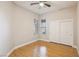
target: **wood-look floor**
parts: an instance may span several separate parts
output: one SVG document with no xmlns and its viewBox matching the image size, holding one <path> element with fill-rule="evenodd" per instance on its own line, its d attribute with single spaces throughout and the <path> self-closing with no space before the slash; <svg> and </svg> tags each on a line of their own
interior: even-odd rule
<svg viewBox="0 0 79 59">
<path fill-rule="evenodd" d="M 34 53 L 33 52 L 34 48 L 37 46 L 43 46 L 47 47 L 47 56 L 50 57 L 74 57 L 78 56 L 77 50 L 75 48 L 68 46 L 60 44 L 52 43 L 44 41 L 38 41 L 34 42 L 30 44 L 23 46 L 15 50 L 11 53 L 9 57 L 32 57 Z"/>
</svg>

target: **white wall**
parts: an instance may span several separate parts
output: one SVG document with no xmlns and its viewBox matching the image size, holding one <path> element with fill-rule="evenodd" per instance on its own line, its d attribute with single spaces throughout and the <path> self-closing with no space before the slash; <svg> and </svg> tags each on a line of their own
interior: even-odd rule
<svg viewBox="0 0 79 59">
<path fill-rule="evenodd" d="M 62 20 L 69 19 L 73 19 L 74 21 L 74 25 L 73 23 L 74 27 L 74 45 L 77 45 L 77 39 L 76 36 L 77 36 L 76 32 L 77 34 L 76 30 L 77 32 L 76 25 L 76 6 L 71 7 L 62 9 L 60 9 L 60 10 L 48 13 L 42 15 L 41 18 L 42 18 L 46 19 L 50 24 L 50 21 L 57 20 Z M 51 34 L 50 34 L 48 35 L 53 35 Z"/>
<path fill-rule="evenodd" d="M 31 41 L 35 40 L 34 37 L 34 19 L 38 18 L 38 15 L 33 13 L 32 12 L 27 10 L 27 9 L 22 8 L 16 5 L 15 6 L 15 11 L 14 15 L 13 28 L 13 38 L 15 41 L 15 46 L 17 46 Z"/>
<path fill-rule="evenodd" d="M 77 42 L 78 54 L 79 52 L 79 3 L 78 1 L 77 8 Z"/>
<path fill-rule="evenodd" d="M 37 19 L 38 17 L 38 15 L 31 12 L 26 9 L 20 7 L 11 2 L 0 2 L 0 56 L 6 56 L 11 50 L 12 49 L 16 46 L 29 42 L 35 40 L 34 35 L 34 19 Z"/>
<path fill-rule="evenodd" d="M 12 20 L 12 11 L 13 13 L 12 9 L 13 10 L 11 2 L 0 2 L 0 56 L 6 56 L 6 55 L 14 46 L 14 40 L 12 38 L 12 24 L 11 26 Z"/>
<path fill-rule="evenodd" d="M 71 7 L 65 8 L 59 10 L 50 12 L 42 15 L 42 17 L 47 19 L 48 20 L 60 20 L 72 18 L 74 19 L 74 15 L 76 14 L 76 6 Z"/>
</svg>

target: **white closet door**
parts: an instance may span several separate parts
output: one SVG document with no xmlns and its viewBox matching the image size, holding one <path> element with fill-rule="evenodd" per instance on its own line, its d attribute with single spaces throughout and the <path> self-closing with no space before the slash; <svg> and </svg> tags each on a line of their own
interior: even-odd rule
<svg viewBox="0 0 79 59">
<path fill-rule="evenodd" d="M 71 45 L 72 47 L 73 43 L 73 21 L 70 19 L 66 19 L 68 20 L 61 20 L 51 21 L 49 25 L 49 37 L 50 41 L 64 44 Z"/>
<path fill-rule="evenodd" d="M 60 21 L 60 25 L 59 23 L 60 29 L 60 37 L 61 43 L 69 45 L 73 45 L 73 21 L 71 20 L 67 20 L 65 21 Z"/>
</svg>

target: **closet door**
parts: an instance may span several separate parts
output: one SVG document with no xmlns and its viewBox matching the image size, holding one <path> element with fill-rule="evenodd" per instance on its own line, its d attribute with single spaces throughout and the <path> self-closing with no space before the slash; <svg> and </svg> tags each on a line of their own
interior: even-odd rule
<svg viewBox="0 0 79 59">
<path fill-rule="evenodd" d="M 50 21 L 49 28 L 49 37 L 50 41 L 63 44 L 70 45 L 72 46 L 73 44 L 73 21 L 70 19 L 66 19 L 68 20 L 62 20 Z"/>
<path fill-rule="evenodd" d="M 59 36 L 60 34 L 60 39 L 61 43 L 69 45 L 73 45 L 73 21 L 71 20 L 63 20 L 65 21 L 60 21 L 59 25 L 60 27 L 59 32 L 60 30 Z"/>
</svg>

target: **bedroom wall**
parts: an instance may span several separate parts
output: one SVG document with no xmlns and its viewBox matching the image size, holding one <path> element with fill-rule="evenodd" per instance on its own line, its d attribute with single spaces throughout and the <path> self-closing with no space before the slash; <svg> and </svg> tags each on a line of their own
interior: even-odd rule
<svg viewBox="0 0 79 59">
<path fill-rule="evenodd" d="M 15 9 L 14 12 L 15 10 L 14 14 L 13 27 L 13 38 L 15 41 L 15 46 L 21 45 L 22 44 L 27 43 L 31 41 L 35 40 L 34 35 L 34 19 L 37 19 L 38 17 L 38 15 L 28 10 L 21 7 L 18 7 L 20 6 L 13 4 L 15 5 Z"/>
<path fill-rule="evenodd" d="M 12 2 L 0 2 L 0 56 L 6 56 L 11 52 L 13 48 L 22 44 L 27 43 L 31 41 L 34 41 L 35 40 L 34 33 L 34 19 L 38 19 L 38 15 L 26 9 L 20 7 L 16 5 Z"/>
<path fill-rule="evenodd" d="M 79 1 L 77 4 L 77 44 L 78 54 L 79 52 Z"/>
<path fill-rule="evenodd" d="M 0 56 L 6 56 L 9 51 L 14 47 L 14 40 L 12 38 L 12 23 L 11 25 L 12 21 L 12 17 L 13 11 L 13 6 L 12 8 L 13 4 L 10 2 L 2 2 L 1 0 L 0 5 Z"/>
<path fill-rule="evenodd" d="M 48 13 L 43 14 L 41 17 L 42 19 L 46 19 L 47 21 L 47 22 L 55 20 L 60 20 L 69 19 L 73 19 L 74 23 L 73 26 L 74 24 L 74 45 L 77 46 L 77 37 L 75 36 L 77 36 L 76 32 L 77 34 L 76 30 L 77 32 L 76 25 L 76 6 L 72 6 L 72 7 L 65 8 L 52 12 L 54 11 L 52 11 Z M 51 33 L 50 35 L 52 35 Z"/>
</svg>

